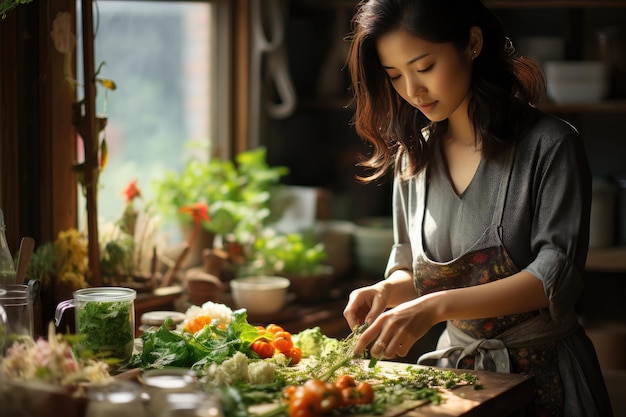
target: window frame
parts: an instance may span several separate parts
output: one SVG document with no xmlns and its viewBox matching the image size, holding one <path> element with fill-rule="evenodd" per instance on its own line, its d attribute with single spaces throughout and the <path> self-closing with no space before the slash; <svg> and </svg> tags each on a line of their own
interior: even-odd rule
<svg viewBox="0 0 626 417">
<path fill-rule="evenodd" d="M 75 99 L 65 81 L 63 57 L 50 43 L 49 31 L 58 12 L 69 12 L 76 23 L 75 0 L 57 0 L 53 2 L 34 2 L 17 8 L 0 23 L 0 59 L 3 63 L 0 69 L 0 154 L 3 168 L 0 177 L 0 203 L 5 215 L 7 240 L 12 253 L 17 253 L 20 237 L 32 236 L 38 244 L 55 240 L 59 231 L 78 226 L 78 202 L 76 176 L 72 167 L 76 161 L 76 131 L 72 122 L 71 108 Z M 223 105 L 218 106 L 218 122 L 213 133 L 220 156 L 231 158 L 235 154 L 248 148 L 247 108 L 248 74 L 248 0 L 204 0 L 214 2 L 217 7 L 216 19 L 219 23 L 218 46 L 215 56 L 219 66 L 216 76 L 220 79 L 217 93 Z M 76 72 L 75 55 L 72 64 Z"/>
</svg>

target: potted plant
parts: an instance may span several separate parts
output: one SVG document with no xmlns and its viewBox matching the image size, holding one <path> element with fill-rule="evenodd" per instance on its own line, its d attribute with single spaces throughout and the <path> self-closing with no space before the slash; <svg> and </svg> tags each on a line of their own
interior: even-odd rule
<svg viewBox="0 0 626 417">
<path fill-rule="evenodd" d="M 207 204 L 210 221 L 202 222 L 203 229 L 224 239 L 229 238 L 241 243 L 247 243 L 269 216 L 269 204 L 273 188 L 279 185 L 280 178 L 288 172 L 286 167 L 270 167 L 266 161 L 266 149 L 262 147 L 243 152 L 235 156 L 235 161 L 213 157 L 204 159 L 196 154 L 189 158 L 180 172 L 171 170 L 165 173 L 163 178 L 153 183 L 156 207 L 166 218 L 177 218 L 181 225 L 191 227 L 193 223 L 192 215 L 179 209 L 201 203 Z M 209 155 L 208 151 L 201 154 Z"/>
<path fill-rule="evenodd" d="M 284 276 L 292 282 L 290 288 L 296 295 L 298 300 L 305 303 L 318 302 L 329 297 L 334 279 L 333 269 L 324 263 L 327 257 L 324 244 L 316 241 L 310 236 L 303 232 L 282 233 L 271 227 L 266 227 L 259 233 L 251 246 L 246 262 L 238 271 L 239 276 L 267 275 Z"/>
</svg>

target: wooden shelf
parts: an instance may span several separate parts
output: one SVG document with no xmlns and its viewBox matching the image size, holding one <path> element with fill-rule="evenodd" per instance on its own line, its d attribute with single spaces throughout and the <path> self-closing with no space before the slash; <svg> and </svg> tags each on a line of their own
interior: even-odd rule
<svg viewBox="0 0 626 417">
<path fill-rule="evenodd" d="M 606 100 L 608 101 L 594 102 L 568 103 L 559 104 L 555 103 L 541 103 L 537 105 L 538 108 L 549 113 L 556 113 L 560 114 L 573 113 L 626 113 L 626 100 Z"/>
<path fill-rule="evenodd" d="M 626 0 L 485 0 L 485 4 L 491 8 L 508 9 L 517 8 L 621 8 L 626 7 Z M 359 1 L 356 0 L 296 0 L 295 3 L 300 6 L 310 9 L 354 9 Z"/>
<path fill-rule="evenodd" d="M 619 246 L 621 247 L 597 248 L 593 248 L 589 250 L 585 269 L 589 271 L 606 272 L 626 272 L 626 246 Z"/>
<path fill-rule="evenodd" d="M 626 1 L 622 0 L 485 0 L 485 4 L 490 8 L 495 9 L 530 8 L 622 8 L 626 7 Z"/>
<path fill-rule="evenodd" d="M 299 6 L 307 9 L 318 10 L 329 10 L 346 9 L 351 10 L 355 8 L 358 3 L 358 0 L 295 0 L 295 4 Z"/>
</svg>

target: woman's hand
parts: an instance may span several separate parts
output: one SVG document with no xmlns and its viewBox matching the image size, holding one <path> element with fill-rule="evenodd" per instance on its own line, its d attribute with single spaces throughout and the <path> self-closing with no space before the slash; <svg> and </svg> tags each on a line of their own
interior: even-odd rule
<svg viewBox="0 0 626 417">
<path fill-rule="evenodd" d="M 371 343 L 370 353 L 372 357 L 390 359 L 398 356 L 403 357 L 407 355 L 413 344 L 427 333 L 431 327 L 438 323 L 436 309 L 432 308 L 431 297 L 427 295 L 401 304 L 378 315 L 375 319 L 361 335 L 355 349 L 355 353 L 360 356 Z"/>
<path fill-rule="evenodd" d="M 350 295 L 348 303 L 343 313 L 351 329 L 364 323 L 370 324 L 383 312 L 388 308 L 392 307 L 416 297 L 411 274 L 405 270 L 396 270 L 387 278 L 373 285 L 354 290 Z"/>
<path fill-rule="evenodd" d="M 349 327 L 353 329 L 363 323 L 371 324 L 382 312 L 384 312 L 388 305 L 389 292 L 387 287 L 381 283 L 376 284 L 358 289 L 351 292 L 348 303 L 344 310 L 343 314 L 348 323 Z"/>
</svg>

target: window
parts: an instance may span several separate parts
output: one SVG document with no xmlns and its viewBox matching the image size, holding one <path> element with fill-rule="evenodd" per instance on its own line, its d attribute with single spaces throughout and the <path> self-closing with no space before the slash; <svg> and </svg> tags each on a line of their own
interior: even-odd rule
<svg viewBox="0 0 626 417">
<path fill-rule="evenodd" d="M 97 86 L 96 113 L 107 115 L 108 121 L 104 132 L 108 148 L 108 162 L 99 179 L 98 212 L 101 222 L 112 222 L 122 214 L 124 202 L 122 192 L 130 181 L 137 180 L 145 200 L 151 198 L 153 180 L 162 176 L 166 170 L 181 168 L 187 155 L 185 143 L 192 141 L 212 141 L 212 149 L 226 146 L 217 139 L 226 138 L 224 118 L 228 94 L 224 89 L 228 72 L 220 70 L 226 60 L 219 56 L 229 49 L 220 44 L 228 37 L 218 36 L 218 21 L 223 23 L 225 19 L 217 19 L 221 2 L 135 1 L 116 1 L 102 0 L 94 3 L 94 42 L 96 71 L 102 63 L 99 77 L 112 79 L 117 85 L 116 91 L 109 91 Z M 78 68 L 82 68 L 81 43 L 78 39 Z M 78 2 L 76 15 L 80 16 L 80 0 Z M 84 217 L 84 210 L 79 210 L 79 216 Z M 83 77 L 79 70 L 78 78 Z"/>
</svg>

